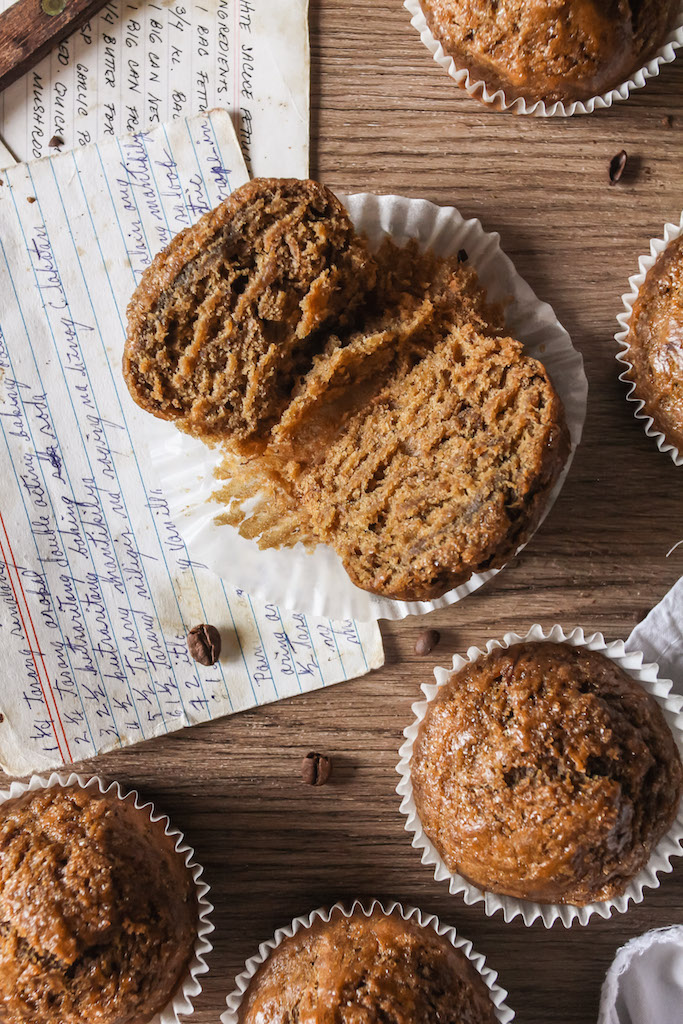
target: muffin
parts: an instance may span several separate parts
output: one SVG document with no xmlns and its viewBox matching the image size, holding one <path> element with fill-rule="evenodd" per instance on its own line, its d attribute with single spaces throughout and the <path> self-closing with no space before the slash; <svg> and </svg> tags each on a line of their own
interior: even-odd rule
<svg viewBox="0 0 683 1024">
<path fill-rule="evenodd" d="M 195 883 L 161 822 L 153 823 L 129 801 L 75 786 L 41 789 L 0 805 L 0 1021 L 10 1024 L 142 1024 L 169 1003 L 188 966 L 197 935 L 198 913 Z"/>
<path fill-rule="evenodd" d="M 389 1020 L 398 1024 L 432 1024 L 436 1021 L 457 1021 L 463 1024 L 495 1024 L 497 1018 L 487 985 L 467 957 L 432 929 L 376 910 L 368 917 L 358 911 L 348 918 L 336 910 L 328 923 L 320 920 L 283 941 L 254 975 L 242 999 L 237 1016 L 238 1024 L 282 1024 L 294 1020 L 307 1024 L 315 1021 L 324 1024 L 383 1024 Z"/>
<path fill-rule="evenodd" d="M 535 528 L 570 449 L 561 404 L 543 365 L 523 354 L 522 346 L 512 339 L 487 337 L 469 328 L 454 329 L 417 358 L 408 353 L 396 365 L 390 379 L 344 421 L 326 441 L 323 452 L 298 475 L 298 491 L 318 537 L 336 549 L 352 582 L 362 589 L 401 600 L 427 600 L 439 597 L 480 571 L 500 567 Z M 324 404 L 317 413 L 325 416 Z"/>
<path fill-rule="evenodd" d="M 647 862 L 658 842 L 669 830 L 677 814 L 683 779 L 683 770 L 675 741 L 656 700 L 609 658 L 599 653 L 563 644 L 526 642 L 486 655 L 453 674 L 428 707 L 416 739 L 411 762 L 413 794 L 421 825 L 447 867 L 483 890 L 543 903 L 583 905 L 618 897 Z"/>
<path fill-rule="evenodd" d="M 673 24 L 679 0 L 608 0 L 498 0 L 420 0 L 429 29 L 448 55 L 492 91 L 503 90 L 509 99 L 520 98 L 548 103 L 581 101 L 606 92 L 620 85 L 648 61 L 662 44 Z"/>
<path fill-rule="evenodd" d="M 504 336 L 503 310 L 489 302 L 474 270 L 458 257 L 440 258 L 412 243 L 401 248 L 389 240 L 372 256 L 335 197 L 315 182 L 264 180 L 251 182 L 168 247 L 145 274 L 130 304 L 124 373 L 135 400 L 154 414 L 176 418 L 179 425 L 207 442 L 221 444 L 223 456 L 222 519 L 263 546 L 327 543 L 337 552 L 352 582 L 366 591 L 395 600 L 430 600 L 441 596 L 477 572 L 500 567 L 536 527 L 571 448 L 562 405 L 543 365 L 525 354 L 522 344 Z M 256 277 L 241 268 L 259 267 Z M 269 299 L 260 295 L 266 281 Z"/>
<path fill-rule="evenodd" d="M 664 434 L 668 442 L 683 452 L 683 234 L 670 242 L 648 272 L 633 308 L 626 343 L 629 350 L 624 354 L 633 367 L 624 376 L 635 383 L 633 398 L 643 401 L 643 412 L 652 418 L 656 428 Z"/>
<path fill-rule="evenodd" d="M 282 410 L 298 376 L 309 368 L 320 330 L 330 319 L 343 322 L 374 282 L 375 266 L 364 241 L 356 235 L 346 210 L 330 191 L 316 182 L 291 179 L 255 179 L 233 193 L 227 200 L 175 237 L 146 270 L 128 308 L 128 328 L 122 369 L 131 395 L 142 408 L 158 417 L 175 420 L 186 430 L 208 440 L 230 437 L 241 442 L 257 441 Z"/>
</svg>

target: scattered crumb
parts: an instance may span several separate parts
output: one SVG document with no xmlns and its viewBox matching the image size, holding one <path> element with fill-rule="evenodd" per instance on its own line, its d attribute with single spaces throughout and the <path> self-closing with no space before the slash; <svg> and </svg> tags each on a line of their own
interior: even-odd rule
<svg viewBox="0 0 683 1024">
<path fill-rule="evenodd" d="M 50 140 L 48 144 L 49 148 L 58 148 L 64 145 L 64 139 L 56 135 L 54 135 Z"/>
<path fill-rule="evenodd" d="M 31 204 L 36 202 L 36 197 L 32 196 L 28 196 L 27 198 L 27 202 L 31 203 Z"/>
</svg>

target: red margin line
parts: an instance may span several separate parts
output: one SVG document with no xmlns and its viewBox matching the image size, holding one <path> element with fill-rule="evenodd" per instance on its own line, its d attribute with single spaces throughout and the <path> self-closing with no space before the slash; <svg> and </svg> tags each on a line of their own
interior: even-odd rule
<svg viewBox="0 0 683 1024">
<path fill-rule="evenodd" d="M 0 511 L 0 523 L 4 532 L 11 559 L 11 563 L 6 559 L 1 538 L 0 544 L 3 560 L 8 568 L 8 575 L 28 645 L 30 650 L 32 646 L 10 570 L 10 565 L 14 568 L 22 595 L 35 640 L 35 646 L 41 659 L 45 676 L 59 722 L 66 746 L 69 762 L 73 761 L 64 727 L 49 679 L 49 674 L 47 670 L 25 593 L 5 523 Z M 42 693 L 59 750 L 60 755 L 64 762 L 64 756 L 41 676 L 35 653 L 31 649 L 31 654 Z"/>
</svg>

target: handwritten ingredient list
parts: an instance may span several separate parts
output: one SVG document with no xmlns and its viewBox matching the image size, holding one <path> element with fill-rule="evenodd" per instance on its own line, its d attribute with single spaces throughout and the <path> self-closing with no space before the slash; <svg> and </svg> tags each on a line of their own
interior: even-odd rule
<svg viewBox="0 0 683 1024">
<path fill-rule="evenodd" d="M 307 177 L 308 170 L 309 114 L 309 83 L 308 0 L 110 0 L 105 8 L 0 96 L 0 135 L 19 160 L 33 160 L 50 153 L 56 140 L 71 148 L 131 134 L 219 107 L 229 109 L 252 175 Z M 0 0 L 0 13 L 15 1 Z"/>
<path fill-rule="evenodd" d="M 213 574 L 210 565 L 192 561 L 169 511 L 162 480 L 156 479 L 145 441 L 148 416 L 131 401 L 120 371 L 127 303 L 144 270 L 160 247 L 249 178 L 228 113 L 214 111 L 134 136 L 106 141 L 4 171 L 0 197 L 0 540 L 0 761 L 6 771 L 18 775 L 93 756 L 98 752 L 360 675 L 382 664 L 383 652 L 377 624 L 322 620 L 257 603 Z M 212 668 L 203 668 L 189 657 L 185 634 L 200 621 L 217 625 L 224 639 L 221 660 Z"/>
</svg>

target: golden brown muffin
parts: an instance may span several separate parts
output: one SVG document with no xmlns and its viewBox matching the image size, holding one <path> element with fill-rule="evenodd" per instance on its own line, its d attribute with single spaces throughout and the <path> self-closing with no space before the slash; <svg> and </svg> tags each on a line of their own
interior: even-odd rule
<svg viewBox="0 0 683 1024">
<path fill-rule="evenodd" d="M 599 653 L 556 643 L 523 643 L 488 655 L 454 673 L 429 707 L 416 741 L 412 759 L 412 779 L 416 806 L 422 826 L 451 872 L 458 872 L 481 889 L 543 903 L 583 904 L 616 898 L 647 862 L 651 853 L 675 819 L 681 795 L 683 771 L 675 742 L 657 701 L 611 660 Z"/>
<path fill-rule="evenodd" d="M 626 356 L 633 366 L 627 375 L 635 384 L 634 396 L 644 402 L 644 412 L 653 419 L 655 427 L 664 434 L 668 441 L 683 452 L 683 235 L 672 241 L 661 253 L 647 275 L 633 308 L 627 342 L 629 349 Z"/>
<path fill-rule="evenodd" d="M 320 328 L 331 319 L 343 321 L 374 283 L 375 267 L 364 241 L 357 236 L 343 206 L 329 190 L 316 182 L 291 179 L 254 179 L 173 239 L 147 268 L 129 304 L 123 370 L 130 393 L 141 407 L 159 417 L 177 420 L 183 428 L 206 439 L 231 437 L 244 442 L 259 438 L 282 411 L 297 377 L 308 369 L 319 344 Z"/>
<path fill-rule="evenodd" d="M 464 954 L 430 928 L 375 910 L 369 918 L 357 911 L 349 920 L 337 910 L 328 924 L 321 921 L 283 941 L 254 976 L 242 1000 L 238 1014 L 240 1024 L 354 1024 L 475 1024 L 495 1024 L 497 1018 L 487 987 L 478 972 Z"/>
<path fill-rule="evenodd" d="M 160 823 L 153 824 L 130 803 L 75 786 L 37 791 L 0 806 L 0 1022 L 13 1024 L 143 1024 L 170 1001 L 187 968 L 197 934 L 197 904 L 195 883 Z"/>
<path fill-rule="evenodd" d="M 459 66 L 467 68 L 475 78 L 484 81 L 491 91 L 502 89 L 508 97 L 547 102 L 584 100 L 620 85 L 649 60 L 672 28 L 678 0 L 420 0 L 430 31 Z"/>
</svg>

